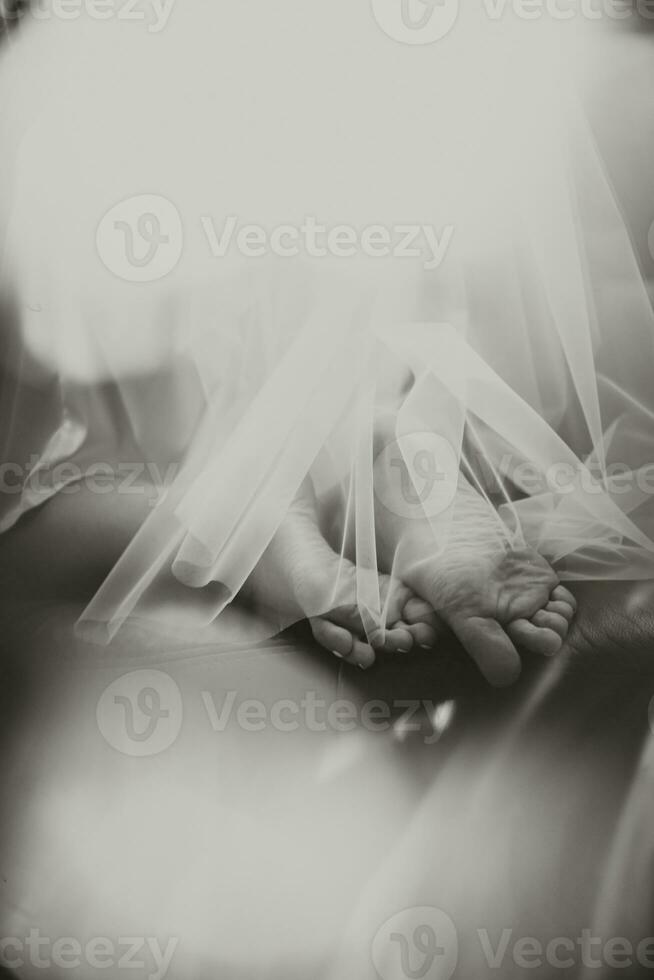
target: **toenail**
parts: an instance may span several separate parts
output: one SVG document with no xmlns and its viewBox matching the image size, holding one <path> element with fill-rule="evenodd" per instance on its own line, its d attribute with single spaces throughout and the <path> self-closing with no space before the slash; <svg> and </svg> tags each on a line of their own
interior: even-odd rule
<svg viewBox="0 0 654 980">
<path fill-rule="evenodd" d="M 428 644 L 420 644 L 420 648 L 423 650 L 430 650 L 433 648 Z"/>
<path fill-rule="evenodd" d="M 344 659 L 344 655 L 343 655 L 337 651 L 334 650 L 330 652 L 334 653 L 332 654 L 335 656 L 339 659 Z"/>
</svg>

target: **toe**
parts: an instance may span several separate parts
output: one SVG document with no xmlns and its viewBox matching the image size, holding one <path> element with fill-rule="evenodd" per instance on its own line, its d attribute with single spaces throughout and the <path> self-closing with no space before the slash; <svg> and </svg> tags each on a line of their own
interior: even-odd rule
<svg viewBox="0 0 654 980">
<path fill-rule="evenodd" d="M 437 644 L 438 639 L 444 631 L 444 624 L 431 605 L 426 601 L 417 597 L 412 597 L 406 604 L 403 611 L 403 619 L 412 635 L 415 645 L 424 649 L 433 649 Z"/>
<path fill-rule="evenodd" d="M 525 619 L 517 619 L 507 626 L 507 631 L 511 638 L 517 646 L 536 654 L 552 656 L 560 651 L 562 644 L 562 637 L 552 629 L 540 627 Z"/>
<path fill-rule="evenodd" d="M 406 604 L 403 609 L 402 618 L 410 627 L 417 624 L 425 624 L 431 627 L 433 631 L 437 634 L 443 630 L 443 623 L 431 605 L 422 599 L 413 596 Z"/>
<path fill-rule="evenodd" d="M 434 611 L 430 604 L 424 600 L 413 596 L 405 605 L 403 612 L 403 616 L 406 622 L 410 624 L 427 621 L 435 615 Z"/>
<path fill-rule="evenodd" d="M 393 653 L 406 653 L 410 651 L 414 644 L 414 639 L 408 627 L 398 623 L 393 627 L 385 631 L 385 640 L 383 648 L 386 652 Z"/>
<path fill-rule="evenodd" d="M 551 595 L 551 599 L 555 601 L 561 601 L 566 603 L 571 606 L 575 612 L 577 608 L 577 601 L 573 594 L 565 587 L 561 585 L 557 585 L 552 591 Z"/>
<path fill-rule="evenodd" d="M 349 658 L 353 651 L 354 639 L 351 633 L 346 629 L 323 618 L 317 618 L 310 619 L 310 624 L 314 638 L 319 644 L 341 659 Z"/>
<path fill-rule="evenodd" d="M 411 635 L 415 646 L 424 649 L 432 650 L 437 645 L 438 633 L 432 626 L 425 623 L 419 622 L 413 625 L 406 625 L 405 627 Z"/>
<path fill-rule="evenodd" d="M 569 628 L 569 622 L 565 617 L 557 613 L 546 610 L 540 610 L 531 618 L 531 622 L 538 627 L 550 629 L 556 633 L 564 640 L 566 636 Z"/>
<path fill-rule="evenodd" d="M 375 651 L 371 645 L 360 640 L 343 627 L 321 617 L 317 617 L 310 620 L 310 624 L 314 637 L 319 644 L 347 663 L 367 669 L 375 663 Z"/>
<path fill-rule="evenodd" d="M 565 618 L 568 623 L 570 623 L 574 617 L 575 611 L 571 605 L 563 601 L 549 601 L 545 607 L 545 611 L 557 614 Z"/>
<path fill-rule="evenodd" d="M 366 645 L 377 651 L 390 653 L 407 652 L 413 647 L 414 639 L 408 626 L 400 622 L 392 628 L 378 628 L 373 631 L 369 631 L 366 637 L 366 630 L 357 606 L 345 605 L 333 609 L 328 615 L 330 621 L 347 632 L 350 638 L 354 637 L 363 641 L 367 641 Z M 405 590 L 406 594 L 410 595 L 409 590 Z M 399 618 L 396 610 L 395 619 Z M 326 644 L 319 640 L 324 645 Z"/>
<path fill-rule="evenodd" d="M 345 658 L 348 663 L 355 665 L 366 671 L 374 664 L 376 659 L 375 652 L 371 645 L 355 638 L 354 638 L 352 650 L 349 656 Z"/>
<path fill-rule="evenodd" d="M 380 628 L 376 629 L 372 632 L 368 632 L 367 639 L 369 644 L 374 650 L 389 653 L 404 653 L 409 652 L 413 645 L 413 638 L 408 629 L 403 624 L 399 623 L 391 628 Z"/>
<path fill-rule="evenodd" d="M 483 617 L 470 617 L 452 620 L 451 626 L 459 640 L 476 663 L 484 677 L 494 686 L 503 687 L 512 684 L 519 676 L 521 669 L 521 662 L 517 650 L 509 637 L 496 620 Z"/>
<path fill-rule="evenodd" d="M 381 591 L 386 621 L 392 623 L 403 618 L 403 611 L 406 605 L 411 599 L 413 595 L 412 591 L 402 583 L 397 580 L 384 576 L 381 581 Z"/>
<path fill-rule="evenodd" d="M 364 629 L 359 611 L 357 605 L 343 605 L 333 609 L 327 614 L 330 620 L 352 633 L 363 635 Z"/>
</svg>

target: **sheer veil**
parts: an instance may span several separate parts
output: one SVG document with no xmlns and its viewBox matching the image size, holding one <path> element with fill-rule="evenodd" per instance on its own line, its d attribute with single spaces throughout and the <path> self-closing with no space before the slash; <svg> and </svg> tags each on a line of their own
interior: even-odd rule
<svg viewBox="0 0 654 980">
<path fill-rule="evenodd" d="M 649 578 L 654 568 L 654 462 L 650 458 L 654 397 L 654 323 L 652 308 L 625 224 L 578 94 L 580 78 L 597 72 L 611 40 L 594 24 L 490 16 L 488 5 L 460 11 L 450 30 L 432 44 L 403 44 L 375 3 L 210 4 L 185 0 L 159 32 L 145 22 L 40 19 L 24 24 L 0 68 L 4 156 L 0 209 L 5 234 L 2 291 L 5 310 L 3 440 L 15 490 L 1 515 L 3 528 L 95 466 L 126 451 L 167 476 L 156 503 L 79 622 L 94 635 L 108 640 L 129 616 L 165 620 L 174 596 L 174 625 L 230 627 L 231 601 L 243 587 L 301 488 L 308 486 L 333 549 L 358 564 L 357 600 L 369 623 L 383 623 L 375 513 L 385 504 L 377 475 L 380 457 L 393 457 L 404 481 L 401 518 L 422 521 L 436 552 L 447 547 L 452 497 L 461 471 L 488 500 L 499 532 L 512 544 L 528 543 L 553 560 L 563 579 Z M 256 628 L 276 632 L 294 618 L 324 612 L 340 595 L 337 579 L 314 606 Z M 380 446 L 379 421 L 388 417 L 393 428 Z"/>
</svg>

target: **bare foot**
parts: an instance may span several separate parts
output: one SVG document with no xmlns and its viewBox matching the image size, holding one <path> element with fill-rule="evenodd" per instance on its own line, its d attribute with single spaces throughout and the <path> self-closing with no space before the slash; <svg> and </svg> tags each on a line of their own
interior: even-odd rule
<svg viewBox="0 0 654 980">
<path fill-rule="evenodd" d="M 388 629 L 365 627 L 357 607 L 356 570 L 353 564 L 335 552 L 326 541 L 318 526 L 313 497 L 310 490 L 302 489 L 244 588 L 242 595 L 264 616 L 288 622 L 308 618 L 316 642 L 340 658 L 365 670 L 375 662 L 377 652 L 407 653 L 421 635 L 408 626 Z M 395 623 L 412 596 L 409 588 L 382 574 L 379 578 L 381 599 L 388 623 Z M 432 642 L 433 632 L 429 631 L 427 641 Z"/>
<path fill-rule="evenodd" d="M 522 669 L 518 649 L 551 657 L 561 649 L 576 607 L 576 601 L 569 591 L 559 584 L 558 577 L 546 560 L 532 549 L 511 550 L 492 506 L 460 475 L 457 492 L 448 515 L 450 519 L 445 546 L 441 548 L 428 521 L 397 516 L 388 509 L 389 485 L 385 486 L 384 505 L 378 501 L 377 514 L 378 537 L 386 568 L 393 563 L 397 573 L 418 596 L 407 603 L 401 620 L 409 625 L 422 623 L 434 626 L 439 617 L 450 627 L 488 681 L 496 686 L 508 685 L 516 679 Z M 398 482 L 397 475 L 389 471 L 388 479 Z M 425 609 L 424 600 L 431 606 L 432 615 Z"/>
</svg>

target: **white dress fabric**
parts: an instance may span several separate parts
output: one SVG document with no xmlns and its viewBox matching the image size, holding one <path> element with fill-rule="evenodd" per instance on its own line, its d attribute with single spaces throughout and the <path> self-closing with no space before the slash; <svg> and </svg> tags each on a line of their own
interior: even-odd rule
<svg viewBox="0 0 654 980">
<path fill-rule="evenodd" d="M 115 460 L 127 442 L 148 465 L 170 473 L 163 492 L 79 623 L 105 641 L 130 617 L 165 619 L 170 596 L 183 597 L 189 625 L 220 624 L 302 487 L 310 483 L 334 550 L 358 565 L 357 599 L 366 623 L 383 624 L 375 520 L 377 421 L 391 414 L 396 438 L 389 450 L 403 466 L 406 520 L 422 520 L 438 551 L 447 548 L 451 497 L 461 467 L 476 481 L 508 543 L 532 545 L 551 560 L 564 579 L 650 578 L 654 569 L 652 428 L 654 403 L 654 316 L 636 257 L 577 92 L 610 52 L 611 38 L 595 24 L 489 17 L 484 7 L 461 11 L 448 34 L 428 45 L 392 37 L 384 3 L 213 3 L 185 0 L 157 33 L 145 21 L 25 19 L 0 63 L 4 158 L 0 198 L 3 233 L 3 441 L 6 459 L 22 462 L 1 512 L 3 530 L 79 475 L 79 468 Z M 336 581 L 312 607 L 278 617 L 269 632 L 329 609 L 340 587 Z M 223 229 L 250 225 L 267 233 L 224 249 Z M 314 225 L 346 228 L 340 238 L 310 240 Z"/>
</svg>

